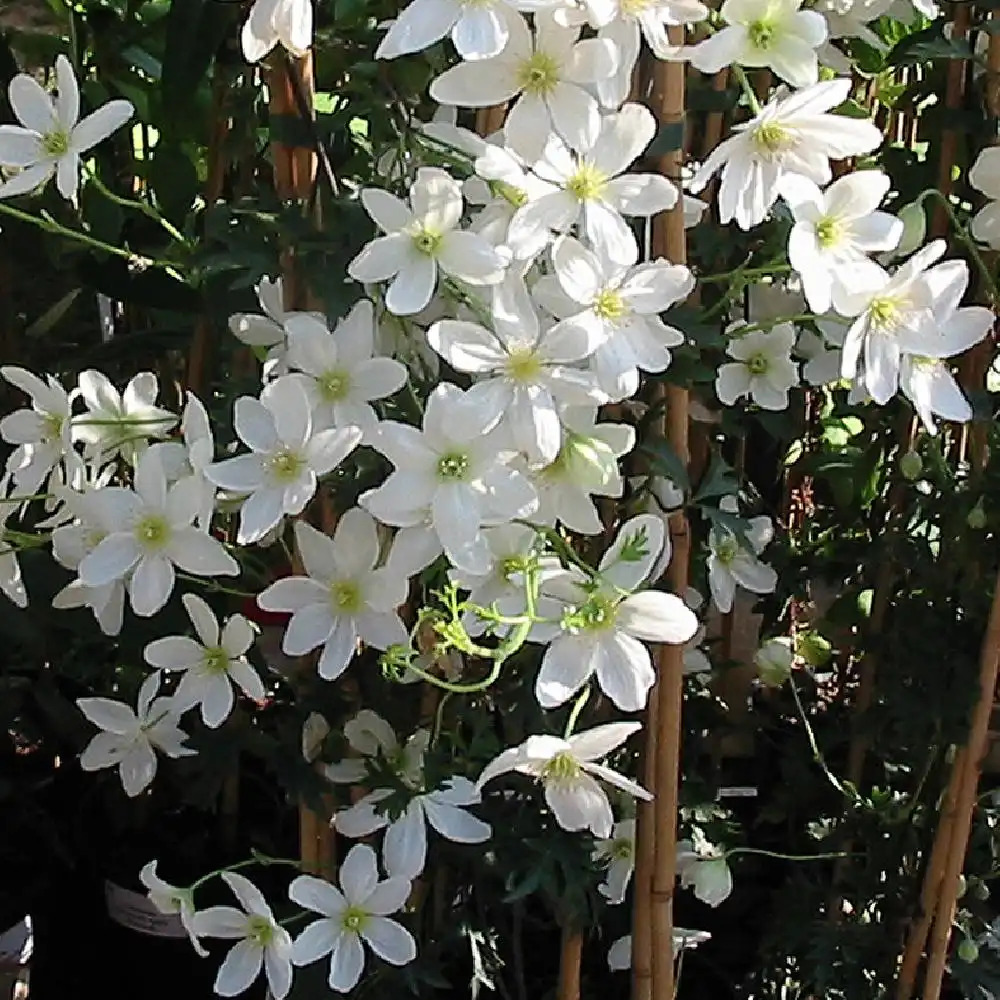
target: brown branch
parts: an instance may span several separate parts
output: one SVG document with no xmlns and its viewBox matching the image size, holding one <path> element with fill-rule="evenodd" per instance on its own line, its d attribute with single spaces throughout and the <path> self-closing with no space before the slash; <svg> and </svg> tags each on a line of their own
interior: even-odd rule
<svg viewBox="0 0 1000 1000">
<path fill-rule="evenodd" d="M 565 926 L 563 930 L 560 957 L 559 980 L 557 992 L 557 1000 L 580 1000 L 581 967 L 583 940 L 583 935 L 581 931 Z"/>
</svg>

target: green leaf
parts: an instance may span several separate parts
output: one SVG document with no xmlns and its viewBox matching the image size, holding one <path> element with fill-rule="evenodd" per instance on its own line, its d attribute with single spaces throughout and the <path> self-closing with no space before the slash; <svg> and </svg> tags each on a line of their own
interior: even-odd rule
<svg viewBox="0 0 1000 1000">
<path fill-rule="evenodd" d="M 664 438 L 654 438 L 643 445 L 639 451 L 649 459 L 654 473 L 668 478 L 686 494 L 690 491 L 690 481 L 686 467 L 679 457 Z"/>
<path fill-rule="evenodd" d="M 157 201 L 165 215 L 174 222 L 183 221 L 194 201 L 200 188 L 197 170 L 181 146 L 162 141 L 155 149 L 149 168 L 148 177 Z"/>
<path fill-rule="evenodd" d="M 694 498 L 696 502 L 710 497 L 723 496 L 733 494 L 737 491 L 738 483 L 732 467 L 728 465 L 718 452 L 713 452 L 709 467 L 698 487 Z"/>
<path fill-rule="evenodd" d="M 685 125 L 683 121 L 667 123 L 661 126 L 655 138 L 644 154 L 648 157 L 659 157 L 683 148 L 684 132 Z"/>
</svg>

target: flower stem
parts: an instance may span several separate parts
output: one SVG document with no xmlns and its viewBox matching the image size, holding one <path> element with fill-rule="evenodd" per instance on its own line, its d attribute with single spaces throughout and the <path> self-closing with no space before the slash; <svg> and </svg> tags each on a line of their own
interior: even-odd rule
<svg viewBox="0 0 1000 1000">
<path fill-rule="evenodd" d="M 94 171 L 88 171 L 89 180 L 106 199 L 122 207 L 137 210 L 158 224 L 174 239 L 186 247 L 189 246 L 189 241 L 175 226 L 166 219 L 151 205 L 145 202 L 130 199 L 120 195 L 108 188 Z"/>
</svg>

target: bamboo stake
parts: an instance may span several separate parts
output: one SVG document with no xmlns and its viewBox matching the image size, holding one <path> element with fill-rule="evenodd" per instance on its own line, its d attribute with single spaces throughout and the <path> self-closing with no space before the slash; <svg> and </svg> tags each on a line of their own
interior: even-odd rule
<svg viewBox="0 0 1000 1000">
<path fill-rule="evenodd" d="M 655 861 L 654 824 L 655 820 L 653 802 L 637 801 L 633 910 L 632 931 L 632 1000 L 652 1000 L 652 883 Z M 655 687 L 646 711 L 641 773 L 643 786 L 648 789 L 656 789 L 656 770 L 658 717 Z"/>
<path fill-rule="evenodd" d="M 557 992 L 557 1000 L 580 1000 L 581 966 L 583 939 L 583 935 L 581 931 L 564 926 L 562 933 L 562 942 L 561 946 L 559 980 Z"/>
<path fill-rule="evenodd" d="M 680 644 L 660 647 L 657 657 L 657 683 L 650 697 L 656 699 L 655 778 L 652 827 L 654 858 L 651 899 L 652 963 L 651 1000 L 674 1000 L 675 974 L 673 955 L 673 897 L 676 880 L 676 855 L 683 682 L 683 648 Z M 685 100 L 685 64 L 659 61 L 654 68 L 652 101 L 661 125 L 683 125 Z M 685 465 L 690 464 L 688 390 L 677 386 L 666 386 L 666 435 L 675 453 Z M 674 208 L 653 220 L 653 252 L 679 265 L 687 261 L 681 197 Z M 668 569 L 668 581 L 674 593 L 683 594 L 687 586 L 691 536 L 683 509 L 671 515 L 669 525 L 673 552 Z M 680 187 L 682 154 L 679 148 L 665 155 L 659 164 L 661 172 Z M 671 44 L 684 44 L 684 28 L 670 28 Z"/>
<path fill-rule="evenodd" d="M 929 955 L 923 996 L 924 1000 L 939 1000 L 959 887 L 975 807 L 980 769 L 987 745 L 989 724 L 1000 666 L 1000 573 L 998 573 L 980 660 L 980 680 L 979 697 L 974 710 L 964 754 L 962 777 L 953 820 L 951 842 L 943 875 L 936 917 L 931 931 Z"/>
</svg>

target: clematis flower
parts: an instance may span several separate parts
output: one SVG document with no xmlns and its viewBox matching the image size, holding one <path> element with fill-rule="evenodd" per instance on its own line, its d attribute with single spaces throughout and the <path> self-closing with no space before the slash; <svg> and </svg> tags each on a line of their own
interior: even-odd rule
<svg viewBox="0 0 1000 1000">
<path fill-rule="evenodd" d="M 474 322 L 458 320 L 440 320 L 427 331 L 428 343 L 455 369 L 482 377 L 469 389 L 465 400 L 483 417 L 489 430 L 501 423 L 507 428 L 514 444 L 534 464 L 547 464 L 555 460 L 563 441 L 557 406 L 607 402 L 607 397 L 597 386 L 593 375 L 573 365 L 591 355 L 600 342 L 602 330 L 584 325 L 542 328 L 523 278 L 513 273 L 494 289 L 492 308 L 493 332 Z"/>
<path fill-rule="evenodd" d="M 747 396 L 764 410 L 778 411 L 786 409 L 789 401 L 788 391 L 799 382 L 798 367 L 790 358 L 796 339 L 796 329 L 789 323 L 780 323 L 768 330 L 754 330 L 739 336 L 739 327 L 746 324 L 735 323 L 726 330 L 731 335 L 725 352 L 735 360 L 719 367 L 715 383 L 716 392 L 723 405 L 733 406 L 740 397 Z"/>
<path fill-rule="evenodd" d="M 186 452 L 187 476 L 193 480 L 198 496 L 198 511 L 195 522 L 201 530 L 209 531 L 215 506 L 216 488 L 205 476 L 205 471 L 214 459 L 214 439 L 208 414 L 200 400 L 189 391 L 181 419 L 181 431 L 183 443 Z"/>
<path fill-rule="evenodd" d="M 359 639 L 380 650 L 407 640 L 407 633 L 395 609 L 405 602 L 408 581 L 384 568 L 376 569 L 380 545 L 372 515 L 360 508 L 352 508 L 341 517 L 332 539 L 300 520 L 294 526 L 297 547 L 308 575 L 283 577 L 266 588 L 256 600 L 264 611 L 292 613 L 282 641 L 283 652 L 295 657 L 322 646 L 317 672 L 326 680 L 334 680 L 343 673 L 356 653 Z"/>
<path fill-rule="evenodd" d="M 156 697 L 160 683 L 160 673 L 155 673 L 146 678 L 139 690 L 136 711 L 121 701 L 100 697 L 77 698 L 77 705 L 86 718 L 101 730 L 90 742 L 81 755 L 80 766 L 84 771 L 93 771 L 117 766 L 124 791 L 130 797 L 135 797 L 151 784 L 157 771 L 156 749 L 171 758 L 194 755 L 195 751 L 183 745 L 188 736 L 178 725 L 180 709 L 173 698 Z"/>
<path fill-rule="evenodd" d="M 727 26 L 690 49 L 689 59 L 693 66 L 705 73 L 713 74 L 732 64 L 753 68 L 768 67 L 792 86 L 805 87 L 816 83 L 818 78 L 817 48 L 828 38 L 827 22 L 822 14 L 811 10 L 801 10 L 802 0 L 725 0 L 719 11 Z"/>
<path fill-rule="evenodd" d="M 350 807 L 335 814 L 333 824 L 342 835 L 353 838 L 364 837 L 384 828 L 383 857 L 386 870 L 390 875 L 410 879 L 416 879 L 425 868 L 428 824 L 447 840 L 467 844 L 483 843 L 492 835 L 491 827 L 465 810 L 481 801 L 480 790 L 464 776 L 453 776 L 431 790 L 426 787 L 424 757 L 429 744 L 430 733 L 424 729 L 418 730 L 401 748 L 395 734 L 385 721 L 375 715 L 378 725 L 373 726 L 371 734 L 379 741 L 377 752 L 366 754 L 371 758 L 382 759 L 407 792 L 401 793 L 398 788 L 374 788 Z M 409 798 L 402 812 L 394 819 L 385 810 L 389 797 L 409 793 Z M 327 768 L 327 776 L 342 776 L 345 772 Z"/>
<path fill-rule="evenodd" d="M 968 182 L 990 200 L 976 213 L 970 224 L 970 231 L 974 238 L 994 249 L 1000 249 L 1000 147 L 988 146 L 980 152 L 968 175 Z"/>
<path fill-rule="evenodd" d="M 597 779 L 608 783 L 636 798 L 651 800 L 653 795 L 632 780 L 597 762 L 619 746 L 642 726 L 637 722 L 605 724 L 563 739 L 548 735 L 533 735 L 519 746 L 505 750 L 482 770 L 478 783 L 480 788 L 498 776 L 515 771 L 531 776 L 543 784 L 546 802 L 560 826 L 570 832 L 587 829 L 597 838 L 608 838 L 613 830 L 614 818 L 607 796 Z"/>
<path fill-rule="evenodd" d="M 731 530 L 718 525 L 713 526 L 709 534 L 708 578 L 711 595 L 719 611 L 725 614 L 731 611 L 737 585 L 756 594 L 772 593 L 777 584 L 777 573 L 759 560 L 758 556 L 773 538 L 773 526 L 770 517 L 762 515 L 750 519 L 744 544 Z M 735 497 L 724 497 L 720 503 L 720 509 L 735 514 L 738 509 Z"/>
<path fill-rule="evenodd" d="M 214 463 L 203 470 L 205 477 L 220 488 L 247 495 L 241 506 L 237 543 L 247 546 L 260 539 L 286 516 L 299 515 L 315 493 L 319 477 L 331 473 L 360 443 L 363 431 L 354 426 L 327 429 L 316 426 L 305 390 L 297 376 L 281 376 L 265 386 L 258 400 L 248 396 L 238 398 L 234 410 L 234 423 L 237 435 L 251 449 L 250 453 Z"/>
<path fill-rule="evenodd" d="M 903 232 L 903 223 L 893 215 L 876 210 L 892 184 L 889 177 L 880 171 L 864 170 L 841 177 L 822 192 L 809 178 L 789 173 L 781 179 L 779 190 L 792 212 L 795 222 L 789 236 L 788 254 L 790 264 L 800 276 L 806 299 L 814 313 L 825 313 L 832 307 L 834 285 L 842 286 L 846 278 L 856 282 L 858 271 L 872 266 L 867 254 L 891 251 L 898 245 Z"/>
<path fill-rule="evenodd" d="M 507 12 L 518 10 L 531 11 L 553 6 L 551 0 L 518 0 L 514 2 L 499 0 L 413 0 L 396 18 L 376 51 L 376 59 L 390 59 L 424 50 L 448 34 L 462 60 L 482 60 L 498 56 L 508 43 L 509 35 Z"/>
<path fill-rule="evenodd" d="M 331 332 L 324 322 L 305 314 L 287 319 L 289 367 L 304 374 L 303 381 L 317 424 L 338 427 L 358 426 L 367 435 L 374 430 L 379 421 L 371 402 L 393 395 L 406 383 L 407 371 L 401 363 L 388 357 L 374 357 L 375 316 L 372 302 L 363 299 L 354 305 L 346 317 Z"/>
<path fill-rule="evenodd" d="M 914 355 L 904 355 L 901 361 L 900 374 L 900 389 L 912 404 L 928 433 L 937 434 L 936 416 L 954 422 L 963 423 L 972 419 L 972 408 L 947 364 L 943 359 Z"/>
<path fill-rule="evenodd" d="M 623 524 L 614 543 L 603 556 L 595 580 L 591 581 L 575 568 L 551 576 L 543 582 L 542 596 L 552 603 L 551 617 L 559 617 L 559 625 L 536 625 L 532 632 L 533 641 L 551 640 L 536 678 L 535 693 L 540 705 L 548 710 L 565 703 L 595 674 L 599 685 L 621 711 L 636 711 L 644 707 L 655 676 L 648 650 L 641 641 L 684 644 L 697 632 L 697 619 L 677 595 L 651 590 L 634 593 L 646 579 L 667 542 L 662 520 L 654 515 L 639 515 Z"/>
<path fill-rule="evenodd" d="M 260 677 L 244 656 L 254 642 L 254 631 L 249 621 L 240 614 L 232 615 L 221 631 L 217 619 L 207 603 L 191 593 L 182 595 L 182 602 L 200 641 L 183 636 L 170 636 L 153 641 L 145 647 L 144 656 L 147 663 L 160 670 L 184 672 L 174 697 L 183 710 L 200 705 L 201 716 L 206 726 L 216 729 L 227 719 L 233 708 L 233 683 L 254 701 L 260 703 L 266 699 L 266 692 Z"/>
<path fill-rule="evenodd" d="M 8 520 L 22 504 L 18 501 L 13 501 L 2 499 L 9 495 L 10 485 L 9 477 L 5 477 L 0 484 L 0 590 L 16 607 L 25 608 L 28 604 L 28 597 L 23 581 L 17 554 L 17 548 L 5 538 L 4 526 Z"/>
<path fill-rule="evenodd" d="M 0 419 L 0 438 L 16 447 L 7 460 L 6 469 L 19 493 L 29 495 L 37 493 L 54 468 L 60 464 L 72 447 L 70 428 L 72 397 L 53 376 L 48 375 L 45 382 L 31 372 L 17 366 L 2 366 L 0 375 L 9 383 L 24 392 L 30 399 L 31 407 L 18 409 Z"/>
<path fill-rule="evenodd" d="M 156 376 L 148 372 L 138 373 L 130 381 L 121 395 L 105 375 L 93 370 L 86 370 L 79 375 L 79 392 L 88 410 L 84 414 L 72 418 L 72 435 L 75 440 L 84 444 L 85 455 L 95 460 L 108 461 L 119 454 L 125 461 L 134 466 L 140 454 L 148 445 L 148 438 L 165 438 L 177 422 L 177 415 L 156 405 L 158 382 Z"/>
<path fill-rule="evenodd" d="M 241 33 L 241 40 L 244 57 L 250 64 L 258 62 L 280 43 L 293 56 L 303 56 L 312 45 L 313 25 L 312 0 L 255 0 Z"/>
<path fill-rule="evenodd" d="M 531 470 L 530 479 L 538 495 L 538 509 L 531 517 L 535 523 L 554 526 L 557 522 L 578 533 L 593 535 L 604 530 L 592 496 L 622 497 L 624 490 L 618 460 L 633 449 L 635 444 L 635 429 L 627 424 L 606 422 L 596 423 L 596 409 L 575 407 L 565 410 L 561 415 L 564 431 L 563 444 L 555 460 L 541 469 Z"/>
<path fill-rule="evenodd" d="M 731 894 L 733 886 L 732 877 L 723 851 L 706 841 L 703 835 L 697 831 L 694 840 L 681 840 L 677 846 L 677 870 L 682 888 L 692 888 L 696 897 L 703 902 L 713 907 L 720 905 Z"/>
<path fill-rule="evenodd" d="M 788 679 L 792 671 L 794 660 L 794 654 L 791 637 L 774 637 L 763 642 L 753 657 L 753 663 L 757 670 L 758 676 L 764 685 L 770 687 L 779 687 Z"/>
<path fill-rule="evenodd" d="M 829 160 L 861 155 L 879 147 L 883 136 L 873 122 L 827 113 L 846 100 L 851 90 L 851 79 L 836 79 L 818 83 L 793 93 L 782 88 L 754 118 L 734 130 L 735 134 L 718 145 L 696 172 L 690 183 L 690 191 L 695 195 L 705 188 L 712 177 L 721 170 L 722 178 L 718 194 L 719 217 L 722 224 L 734 219 L 740 228 L 748 230 L 762 222 L 778 196 L 780 177 L 789 172 L 801 174 L 823 186 L 831 180 Z"/>
<path fill-rule="evenodd" d="M 508 259 L 477 233 L 457 229 L 463 210 L 463 198 L 460 186 L 446 171 L 435 167 L 421 167 L 410 190 L 409 205 L 387 192 L 373 188 L 365 189 L 360 196 L 365 209 L 385 235 L 367 244 L 348 266 L 348 274 L 358 282 L 375 283 L 392 279 L 385 298 L 386 308 L 395 315 L 412 315 L 424 309 L 430 303 L 440 271 L 460 281 L 476 285 L 488 285 L 500 282 Z"/>
<path fill-rule="evenodd" d="M 408 930 L 387 916 L 402 909 L 411 891 L 411 881 L 394 876 L 380 881 L 374 851 L 366 845 L 355 845 L 348 853 L 339 871 L 340 889 L 323 880 L 307 875 L 298 876 L 289 886 L 289 898 L 306 909 L 319 914 L 321 918 L 308 925 L 295 940 L 292 951 L 293 961 L 300 966 L 309 964 L 331 954 L 328 984 L 333 991 L 344 993 L 352 991 L 363 974 L 365 959 L 362 941 L 381 959 L 397 966 L 406 965 L 416 957 L 416 942 Z"/>
<path fill-rule="evenodd" d="M 528 480 L 510 465 L 516 454 L 504 447 L 496 432 L 486 432 L 494 415 L 469 402 L 468 395 L 450 383 L 441 383 L 430 393 L 421 430 L 398 422 L 383 420 L 373 446 L 390 460 L 396 469 L 381 486 L 362 495 L 358 502 L 383 523 L 402 526 L 423 524 L 429 511 L 429 522 L 453 566 L 472 572 L 486 572 L 490 565 L 490 551 L 481 530 L 486 523 L 501 523 L 530 516 L 537 507 L 537 497 Z"/>
<path fill-rule="evenodd" d="M 148 450 L 139 460 L 135 470 L 134 489 L 106 487 L 93 494 L 90 504 L 93 517 L 105 537 L 79 562 L 79 579 L 86 587 L 103 587 L 117 580 L 125 580 L 133 611 L 140 616 L 151 617 L 166 604 L 175 584 L 175 567 L 198 576 L 235 576 L 239 574 L 239 565 L 218 540 L 192 526 L 197 510 L 198 494 L 190 487 L 190 480 L 176 483 L 168 489 L 165 475 L 158 454 Z"/>
<path fill-rule="evenodd" d="M 660 174 L 627 173 L 629 167 L 648 147 L 657 131 L 654 117 L 644 106 L 630 102 L 617 113 L 602 117 L 595 139 L 587 144 L 567 144 L 557 136 L 550 136 L 533 167 L 537 176 L 551 186 L 549 192 L 526 202 L 512 217 L 507 238 L 516 258 L 531 259 L 548 244 L 552 232 L 565 233 L 575 224 L 580 224 L 589 241 L 611 259 L 628 267 L 638 259 L 635 238 L 622 216 L 649 217 L 673 207 L 679 194 L 676 185 Z M 507 130 L 508 142 L 516 148 L 514 125 L 508 119 Z"/>
<path fill-rule="evenodd" d="M 659 320 L 659 314 L 688 296 L 694 287 L 694 279 L 688 268 L 659 259 L 633 267 L 636 257 L 625 263 L 615 262 L 598 244 L 593 252 L 571 236 L 556 240 L 552 255 L 556 281 L 563 292 L 562 301 L 550 299 L 562 321 L 551 330 L 553 335 L 568 329 L 581 331 L 598 344 L 590 359 L 600 387 L 615 401 L 634 395 L 639 389 L 639 371 L 658 373 L 666 370 L 671 360 L 670 349 L 685 343 L 684 334 Z"/>
<path fill-rule="evenodd" d="M 635 865 L 635 819 L 621 821 L 615 824 L 610 837 L 596 842 L 592 857 L 594 861 L 606 865 L 607 873 L 604 881 L 597 889 L 612 905 L 623 903 Z"/>
<path fill-rule="evenodd" d="M 214 906 L 195 914 L 193 923 L 196 934 L 203 936 L 237 940 L 219 968 L 213 988 L 219 996 L 232 997 L 245 992 L 258 977 L 263 967 L 269 989 L 275 1000 L 284 1000 L 291 988 L 292 978 L 291 956 L 292 944 L 289 933 L 276 922 L 263 894 L 250 880 L 235 872 L 225 871 L 220 875 L 236 897 L 242 909 L 229 906 Z"/>
<path fill-rule="evenodd" d="M 108 102 L 81 120 L 79 87 L 69 60 L 60 53 L 55 65 L 58 93 L 54 100 L 30 74 L 19 73 L 11 81 L 8 92 L 10 104 L 21 125 L 0 125 L 0 164 L 18 169 L 18 173 L 0 185 L 0 199 L 34 191 L 55 175 L 57 189 L 64 198 L 75 203 L 79 188 L 80 157 L 130 120 L 135 110 L 129 101 L 118 99 Z"/>
<path fill-rule="evenodd" d="M 194 920 L 195 910 L 192 890 L 174 886 L 161 879 L 157 874 L 157 861 L 153 860 L 144 865 L 139 874 L 140 881 L 147 890 L 148 897 L 159 912 L 165 915 L 177 915 L 193 946 L 199 957 L 207 957 L 208 952 L 202 945 L 194 928 Z"/>
<path fill-rule="evenodd" d="M 504 13 L 508 39 L 503 51 L 493 58 L 464 62 L 448 69 L 430 84 L 429 95 L 440 104 L 476 108 L 514 102 L 508 113 L 505 128 L 508 136 L 518 136 L 510 144 L 529 162 L 539 158 L 548 136 L 553 130 L 575 148 L 587 149 L 597 138 L 601 123 L 599 105 L 586 88 L 613 75 L 617 67 L 617 52 L 612 41 L 595 38 L 579 41 L 580 28 L 561 24 L 551 12 L 541 10 L 535 14 L 535 35 L 530 31 L 524 18 L 515 12 Z"/>
<path fill-rule="evenodd" d="M 632 961 L 632 935 L 626 935 L 614 941 L 609 949 L 607 958 L 609 969 L 613 971 L 623 971 L 631 969 Z M 674 927 L 672 933 L 672 946 L 673 956 L 675 960 L 682 950 L 695 947 L 711 938 L 711 933 L 704 931 Z"/>
<path fill-rule="evenodd" d="M 802 368 L 803 382 L 813 386 L 823 386 L 840 381 L 841 349 L 847 328 L 842 319 L 834 317 L 838 322 L 821 321 L 819 335 L 807 329 L 799 330 L 794 353 L 805 361 Z"/>
</svg>

